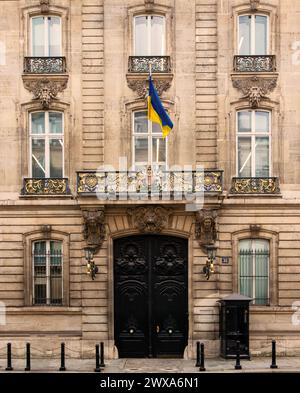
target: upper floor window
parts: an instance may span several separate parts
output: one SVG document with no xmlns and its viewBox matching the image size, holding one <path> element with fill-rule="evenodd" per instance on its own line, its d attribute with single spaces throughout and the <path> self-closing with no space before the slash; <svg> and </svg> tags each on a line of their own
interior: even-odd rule
<svg viewBox="0 0 300 393">
<path fill-rule="evenodd" d="M 237 113 L 237 177 L 269 177 L 270 175 L 270 112 L 258 110 L 242 110 Z"/>
<path fill-rule="evenodd" d="M 269 248 L 270 248 L 268 240 L 260 239 L 245 239 L 239 241 L 239 290 L 241 294 L 253 298 L 253 304 L 260 305 L 265 305 L 269 304 L 269 263 L 270 255 Z"/>
<path fill-rule="evenodd" d="M 34 57 L 57 57 L 61 56 L 62 50 L 61 18 L 57 16 L 39 16 L 31 18 L 31 55 Z"/>
<path fill-rule="evenodd" d="M 133 113 L 133 161 L 135 168 L 142 166 L 148 166 L 150 165 L 155 168 L 165 169 L 167 161 L 167 138 L 163 139 L 160 125 L 148 120 L 147 113 L 146 111 L 138 111 Z"/>
<path fill-rule="evenodd" d="M 63 122 L 63 114 L 60 112 L 47 112 L 34 112 L 30 114 L 30 125 L 31 173 L 31 177 L 36 178 L 62 178 L 64 175 L 63 165 L 64 147 Z"/>
<path fill-rule="evenodd" d="M 165 19 L 163 16 L 151 15 L 135 16 L 134 19 L 134 56 L 165 56 Z"/>
<path fill-rule="evenodd" d="M 238 16 L 238 55 L 268 55 L 269 49 L 269 39 L 268 34 L 269 28 L 269 18 L 265 15 L 252 14 L 250 15 L 242 15 Z"/>
<path fill-rule="evenodd" d="M 46 241 L 39 241 L 33 242 L 32 247 L 33 284 L 33 304 L 38 305 L 61 305 L 63 302 L 63 269 L 62 246 L 62 241 L 44 240 Z"/>
</svg>

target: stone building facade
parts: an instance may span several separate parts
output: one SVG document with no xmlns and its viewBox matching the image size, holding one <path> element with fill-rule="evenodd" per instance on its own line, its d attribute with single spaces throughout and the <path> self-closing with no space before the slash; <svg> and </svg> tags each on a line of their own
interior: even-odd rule
<svg viewBox="0 0 300 393">
<path fill-rule="evenodd" d="M 14 350 L 22 352 L 27 341 L 46 356 L 57 355 L 60 342 L 65 342 L 71 356 L 92 356 L 94 345 L 102 340 L 110 359 L 122 354 L 139 356 L 180 355 L 190 358 L 195 357 L 195 342 L 204 341 L 209 357 L 220 352 L 218 300 L 229 294 L 239 292 L 254 299 L 250 307 L 250 352 L 254 355 L 270 351 L 270 339 L 277 339 L 279 351 L 292 355 L 300 352 L 300 337 L 296 302 L 300 300 L 300 161 L 300 97 L 298 92 L 300 71 L 300 2 L 296 0 L 103 0 L 2 0 L 0 10 L 0 136 L 0 302 L 6 313 L 6 323 L 0 323 L 0 347 L 12 341 Z M 190 165 L 193 170 L 188 187 L 204 191 L 204 203 L 200 210 L 189 209 L 186 198 L 163 198 L 161 177 L 154 179 L 155 168 Z M 175 127 L 165 142 L 145 118 L 149 62 L 152 66 L 152 78 Z M 125 176 L 141 199 L 125 199 L 120 185 Z M 98 272 L 94 277 L 87 273 L 86 246 L 93 253 Z M 185 186 L 181 172 L 172 171 L 167 182 L 172 191 L 176 181 Z M 209 254 L 215 267 L 208 280 L 203 271 Z M 150 309 L 142 315 L 128 315 L 133 304 Z M 137 167 L 141 162 L 151 167 L 143 178 L 139 179 Z M 147 193 L 151 184 L 156 187 L 156 199 L 151 199 Z M 166 297 L 155 291 L 167 282 Z M 178 306 L 177 321 L 170 314 L 174 304 Z M 140 343 L 136 352 L 130 353 L 135 341 Z M 100 197 L 104 191 L 110 192 L 110 199 Z M 166 314 L 159 315 L 159 301 Z M 180 315 L 185 322 L 183 327 L 178 320 Z M 121 172 L 111 173 L 112 168 Z"/>
</svg>

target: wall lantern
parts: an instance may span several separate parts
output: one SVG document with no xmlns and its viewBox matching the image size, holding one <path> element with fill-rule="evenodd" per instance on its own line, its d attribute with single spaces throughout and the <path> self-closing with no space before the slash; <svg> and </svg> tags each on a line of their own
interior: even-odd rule
<svg viewBox="0 0 300 393">
<path fill-rule="evenodd" d="M 206 246 L 207 254 L 207 259 L 206 264 L 203 268 L 203 273 L 205 276 L 207 280 L 209 280 L 212 273 L 213 274 L 215 272 L 214 269 L 214 263 L 216 256 L 216 247 L 214 246 L 208 246 L 210 245 Z"/>
<path fill-rule="evenodd" d="M 87 274 L 91 276 L 92 280 L 96 279 L 95 278 L 96 273 L 98 273 L 98 267 L 96 266 L 93 257 L 94 259 L 94 248 L 89 247 L 85 247 L 84 249 L 85 253 L 85 258 L 87 262 L 86 266 L 87 272 Z"/>
</svg>

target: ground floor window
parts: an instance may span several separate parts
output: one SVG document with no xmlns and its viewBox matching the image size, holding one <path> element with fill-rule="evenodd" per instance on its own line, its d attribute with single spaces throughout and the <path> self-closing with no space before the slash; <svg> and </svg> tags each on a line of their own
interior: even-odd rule
<svg viewBox="0 0 300 393">
<path fill-rule="evenodd" d="M 60 241 L 47 240 L 43 241 L 37 241 L 33 243 L 32 255 L 33 259 L 33 305 L 61 305 L 63 301 L 63 278 L 62 242 Z"/>
<path fill-rule="evenodd" d="M 269 259 L 270 261 L 269 241 L 262 239 L 244 239 L 239 241 L 239 290 L 241 294 L 253 298 L 253 304 L 260 305 L 269 305 Z"/>
</svg>

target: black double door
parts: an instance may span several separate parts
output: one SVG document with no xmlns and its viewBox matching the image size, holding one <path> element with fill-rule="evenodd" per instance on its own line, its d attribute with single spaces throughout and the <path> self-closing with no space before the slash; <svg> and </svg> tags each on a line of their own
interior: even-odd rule
<svg viewBox="0 0 300 393">
<path fill-rule="evenodd" d="M 188 263 L 187 240 L 179 237 L 146 235 L 144 236 L 133 236 L 119 239 L 114 242 L 114 301 L 115 343 L 118 349 L 120 357 L 182 357 L 187 344 L 188 326 L 188 292 L 187 279 Z"/>
</svg>

